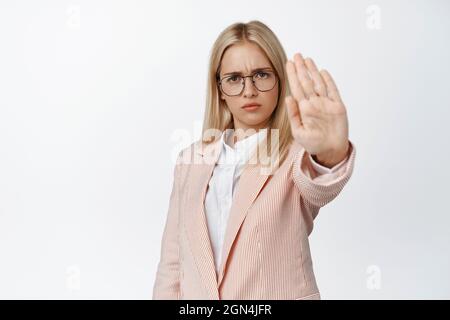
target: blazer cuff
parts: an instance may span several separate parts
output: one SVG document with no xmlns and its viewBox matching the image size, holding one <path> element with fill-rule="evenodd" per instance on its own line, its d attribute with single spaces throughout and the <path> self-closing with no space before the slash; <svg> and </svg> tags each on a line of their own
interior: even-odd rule
<svg viewBox="0 0 450 320">
<path fill-rule="evenodd" d="M 317 172 L 320 174 L 331 173 L 335 172 L 348 160 L 349 156 L 349 153 L 342 161 L 335 165 L 331 168 L 326 167 L 322 165 L 315 161 L 311 154 L 308 153 L 308 156 L 312 166 L 315 170 Z"/>
<path fill-rule="evenodd" d="M 338 195 L 348 181 L 352 174 L 353 170 L 356 153 L 356 149 L 353 143 L 349 140 L 350 146 L 349 155 L 343 161 L 332 168 L 324 171 L 316 170 L 317 167 L 313 165 L 308 152 L 302 147 L 294 159 L 293 166 L 292 176 L 294 183 L 298 188 L 303 198 L 314 205 L 320 207 L 324 206 Z"/>
</svg>

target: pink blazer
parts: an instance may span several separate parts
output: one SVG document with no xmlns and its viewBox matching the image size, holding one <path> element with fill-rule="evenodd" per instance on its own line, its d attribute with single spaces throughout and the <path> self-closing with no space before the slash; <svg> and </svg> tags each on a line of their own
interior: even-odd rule
<svg viewBox="0 0 450 320">
<path fill-rule="evenodd" d="M 183 163 L 182 158 L 193 154 L 201 159 L 206 156 L 206 149 L 197 148 L 201 141 L 199 140 L 180 152 L 174 171 L 173 185 L 165 227 L 163 233 L 160 255 L 153 291 L 153 299 L 320 299 L 320 294 L 316 283 L 310 251 L 308 237 L 313 228 L 313 222 L 321 207 L 333 200 L 340 192 L 352 174 L 356 150 L 351 141 L 348 159 L 338 171 L 321 175 L 314 170 L 303 147 L 294 141 L 290 144 L 288 157 L 273 175 L 260 174 L 260 164 L 251 163 L 246 166 L 237 185 L 224 240 L 220 273 L 216 274 L 204 209 L 204 203 L 207 187 L 219 154 L 219 143 L 215 142 L 211 146 L 217 156 L 208 163 Z"/>
</svg>

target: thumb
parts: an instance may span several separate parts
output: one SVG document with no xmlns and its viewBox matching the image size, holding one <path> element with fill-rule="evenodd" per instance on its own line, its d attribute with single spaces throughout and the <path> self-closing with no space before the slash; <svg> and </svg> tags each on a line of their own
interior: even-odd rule
<svg viewBox="0 0 450 320">
<path fill-rule="evenodd" d="M 286 104 L 288 116 L 290 121 L 291 127 L 294 130 L 298 130 L 303 128 L 302 120 L 301 116 L 300 109 L 296 100 L 291 96 L 287 96 L 285 100 L 286 100 Z"/>
</svg>

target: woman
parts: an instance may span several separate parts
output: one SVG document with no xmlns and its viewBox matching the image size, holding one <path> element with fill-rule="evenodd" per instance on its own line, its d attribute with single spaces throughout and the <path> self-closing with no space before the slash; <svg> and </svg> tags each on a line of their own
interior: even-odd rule
<svg viewBox="0 0 450 320">
<path fill-rule="evenodd" d="M 304 59 L 300 53 L 294 54 L 294 61 L 287 60 L 284 50 L 274 33 L 264 24 L 258 21 L 235 23 L 224 30 L 215 42 L 210 57 L 207 101 L 202 138 L 180 152 L 174 172 L 174 179 L 167 218 L 162 240 L 161 251 L 153 292 L 153 299 L 321 299 L 315 280 L 308 239 L 313 227 L 313 221 L 320 209 L 338 195 L 352 174 L 356 150 L 348 138 L 348 122 L 345 108 L 333 79 L 326 70 L 319 71 L 311 58 Z"/>
</svg>

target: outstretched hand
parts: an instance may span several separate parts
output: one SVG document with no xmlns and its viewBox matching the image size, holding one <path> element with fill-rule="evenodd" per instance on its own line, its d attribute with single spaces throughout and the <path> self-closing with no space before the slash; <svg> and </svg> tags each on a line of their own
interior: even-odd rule
<svg viewBox="0 0 450 320">
<path fill-rule="evenodd" d="M 290 120 L 292 135 L 313 157 L 319 163 L 327 167 L 331 167 L 340 162 L 346 157 L 350 146 L 348 139 L 348 122 L 346 110 L 334 81 L 329 73 L 323 69 L 319 71 L 311 58 L 304 59 L 300 53 L 295 53 L 294 61 L 288 60 L 285 65 L 292 96 L 286 97 L 287 112 Z"/>
</svg>

